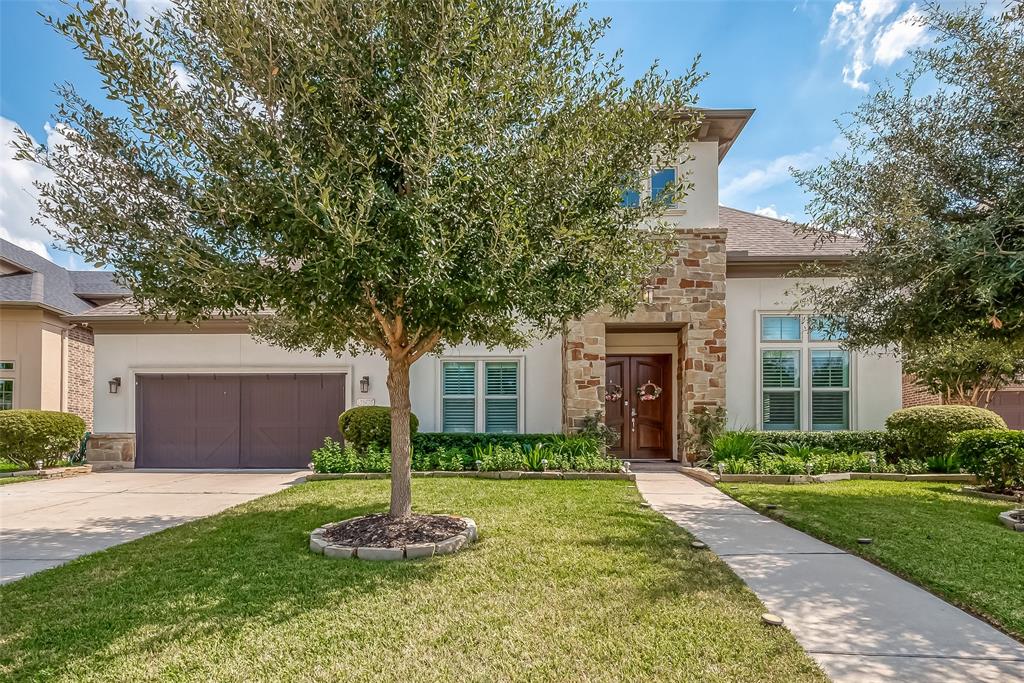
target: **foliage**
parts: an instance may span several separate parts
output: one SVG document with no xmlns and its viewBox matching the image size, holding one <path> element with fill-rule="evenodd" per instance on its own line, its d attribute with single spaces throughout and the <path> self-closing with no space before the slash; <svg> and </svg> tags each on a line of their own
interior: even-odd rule
<svg viewBox="0 0 1024 683">
<path fill-rule="evenodd" d="M 975 334 L 961 331 L 919 343 L 904 344 L 901 351 L 904 372 L 913 376 L 918 384 L 943 397 L 947 403 L 969 404 L 983 407 L 987 406 L 992 394 L 1024 374 L 1024 339 L 1012 342 L 979 337 Z"/>
<path fill-rule="evenodd" d="M 872 455 L 868 453 L 843 453 L 815 450 L 814 452 L 802 451 L 807 457 L 800 455 L 765 452 L 749 457 L 737 457 L 719 461 L 723 466 L 724 473 L 732 474 L 815 475 L 829 473 L 858 472 L 882 472 L 897 471 L 894 466 L 876 458 L 872 462 Z"/>
<path fill-rule="evenodd" d="M 0 457 L 9 460 L 23 469 L 34 468 L 37 460 L 42 460 L 45 467 L 49 467 L 77 452 L 85 432 L 85 422 L 79 417 L 70 413 L 25 409 L 0 411 Z"/>
<path fill-rule="evenodd" d="M 946 474 L 959 473 L 961 468 L 959 459 L 955 452 L 951 452 L 943 455 L 939 455 L 928 457 L 925 462 L 925 467 L 928 472 Z"/>
<path fill-rule="evenodd" d="M 748 459 L 758 452 L 761 445 L 760 437 L 758 433 L 750 431 L 734 431 L 723 433 L 716 437 L 712 444 L 712 453 L 716 462 L 731 459 Z"/>
<path fill-rule="evenodd" d="M 810 447 L 839 452 L 880 452 L 884 450 L 888 436 L 886 432 L 881 430 L 865 430 L 863 431 L 819 431 L 813 432 L 791 431 L 766 431 L 757 433 L 760 444 L 766 449 L 782 444 L 799 444 Z"/>
<path fill-rule="evenodd" d="M 765 446 L 765 450 L 772 453 L 776 453 L 787 458 L 793 458 L 805 461 L 816 455 L 820 455 L 829 451 L 819 446 L 813 446 L 805 443 L 795 442 L 787 442 L 780 444 L 771 444 Z"/>
<path fill-rule="evenodd" d="M 931 457 L 944 456 L 951 452 L 952 444 L 950 438 L 953 434 L 972 429 L 1006 429 L 1006 423 L 997 413 L 973 406 L 943 405 L 939 406 L 918 406 L 896 410 L 886 420 L 886 426 L 890 433 L 888 445 L 891 457 L 908 457 L 925 460 Z"/>
<path fill-rule="evenodd" d="M 930 472 L 951 473 L 955 473 L 960 471 L 951 469 L 945 470 L 931 469 L 931 465 L 944 466 L 948 463 L 944 460 L 940 463 L 938 462 L 934 463 L 926 462 L 917 459 L 909 458 L 903 458 L 898 460 L 894 464 L 894 468 L 897 473 L 908 474 L 922 474 Z"/>
<path fill-rule="evenodd" d="M 547 456 L 549 470 L 574 471 L 619 472 L 622 466 L 622 460 L 606 454 L 600 443 L 591 438 L 579 435 L 574 435 L 553 441 L 549 446 Z"/>
<path fill-rule="evenodd" d="M 781 506 L 776 519 L 873 562 L 1006 629 L 1020 640 L 1024 633 L 1024 534 L 1008 532 L 996 520 L 997 514 L 1013 505 L 966 496 L 959 493 L 960 484 L 855 480 L 808 486 L 776 485 L 739 483 L 721 486 L 722 490 L 757 510 L 769 503 Z M 856 538 L 874 538 L 872 545 L 858 545 Z"/>
<path fill-rule="evenodd" d="M 606 449 L 617 444 L 621 436 L 617 430 L 605 424 L 602 411 L 598 411 L 584 416 L 581 426 L 577 433 L 580 436 L 591 439 L 600 444 Z"/>
<path fill-rule="evenodd" d="M 527 444 L 523 444 L 521 448 L 523 455 L 523 468 L 530 471 L 542 471 L 547 464 L 547 449 L 544 443 L 535 445 Z"/>
<path fill-rule="evenodd" d="M 390 472 L 390 453 L 385 449 L 380 449 L 372 444 L 362 451 L 358 450 L 350 444 L 343 445 L 326 436 L 323 446 L 314 450 L 311 458 L 314 470 L 319 473 L 349 473 Z"/>
<path fill-rule="evenodd" d="M 822 312 L 830 321 L 842 321 L 849 334 L 846 345 L 859 348 L 896 344 L 926 345 L 935 337 L 961 333 L 985 336 L 1009 346 L 1024 339 L 1024 149 L 1024 3 L 1010 1 L 1001 12 L 990 13 L 984 3 L 953 9 L 929 2 L 920 20 L 936 40 L 914 53 L 914 67 L 902 75 L 902 83 L 880 85 L 841 126 L 846 150 L 819 168 L 797 173 L 798 182 L 811 194 L 807 231 L 826 241 L 854 237 L 864 245 L 857 258 L 830 272 L 842 279 L 806 282 L 800 307 Z"/>
<path fill-rule="evenodd" d="M 620 56 L 598 50 L 609 21 L 587 18 L 581 6 L 548 0 L 434 3 L 369 0 L 357 3 L 274 0 L 177 0 L 144 27 L 114 0 L 71 6 L 66 16 L 46 19 L 94 64 L 118 115 L 107 114 L 66 84 L 60 87 L 56 124 L 67 144 L 35 148 L 22 133 L 19 158 L 37 161 L 53 173 L 39 188 L 41 214 L 56 238 L 90 262 L 111 266 L 131 289 L 142 314 L 195 322 L 222 315 L 251 318 L 254 335 L 279 346 L 322 354 L 373 351 L 386 357 L 394 436 L 391 516 L 411 515 L 411 467 L 408 425 L 410 367 L 423 355 L 461 342 L 522 347 L 603 305 L 621 315 L 635 308 L 641 281 L 667 257 L 665 202 L 645 196 L 636 207 L 621 207 L 622 190 L 642 183 L 652 169 L 677 163 L 701 121 L 695 105 L 696 63 L 676 79 L 654 65 L 632 82 L 624 78 Z M 684 177 L 668 191 L 679 201 L 691 185 Z"/>
<path fill-rule="evenodd" d="M 523 469 L 523 451 L 520 445 L 505 446 L 489 444 L 485 446 L 475 446 L 473 453 L 473 458 L 479 465 L 480 471 L 514 471 Z"/>
<path fill-rule="evenodd" d="M 1024 490 L 1024 431 L 1000 429 L 981 429 L 962 432 L 955 437 L 955 453 L 964 469 L 976 475 L 989 486 L 997 491 Z"/>
<path fill-rule="evenodd" d="M 339 429 L 346 442 L 362 452 L 372 446 L 378 449 L 391 449 L 391 408 L 386 406 L 358 406 L 350 409 L 341 414 L 338 421 Z M 418 428 L 418 418 L 410 412 L 409 419 L 409 429 L 411 434 L 415 435 Z"/>
<path fill-rule="evenodd" d="M 691 461 L 696 462 L 706 461 L 712 456 L 715 439 L 725 431 L 727 419 L 726 409 L 722 406 L 716 406 L 711 409 L 700 410 L 692 412 L 688 418 L 690 429 L 686 436 L 686 442 Z"/>
</svg>

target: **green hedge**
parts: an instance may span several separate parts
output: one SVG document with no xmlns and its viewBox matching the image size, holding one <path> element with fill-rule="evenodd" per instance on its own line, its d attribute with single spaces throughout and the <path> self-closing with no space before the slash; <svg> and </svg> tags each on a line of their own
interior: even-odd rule
<svg viewBox="0 0 1024 683">
<path fill-rule="evenodd" d="M 566 438 L 561 433 L 541 433 L 523 434 L 509 433 L 505 434 L 489 433 L 447 433 L 425 432 L 412 435 L 413 451 L 423 454 L 433 453 L 441 449 L 454 449 L 472 453 L 477 446 L 486 447 L 491 444 L 495 446 L 509 447 L 530 445 L 534 446 L 540 443 L 549 443 Z"/>
<path fill-rule="evenodd" d="M 26 469 L 34 468 L 36 460 L 42 460 L 47 467 L 54 465 L 77 451 L 85 432 L 85 423 L 79 416 L 64 412 L 19 409 L 0 411 L 0 457 Z"/>
<path fill-rule="evenodd" d="M 347 444 L 352 446 L 358 451 L 363 452 L 372 446 L 378 449 L 391 449 L 391 408 L 387 406 L 360 406 L 348 410 L 341 414 L 338 421 L 339 429 Z M 410 431 L 414 436 L 418 428 L 418 419 L 414 414 L 410 414 Z"/>
<path fill-rule="evenodd" d="M 953 446 L 952 435 L 969 430 L 980 429 L 1006 429 L 1006 423 L 997 413 L 977 407 L 960 405 L 938 405 L 934 406 L 918 406 L 895 411 L 886 419 L 886 426 L 889 431 L 888 453 L 891 458 L 915 458 L 921 460 L 936 457 L 944 457 L 952 453 Z"/>
<path fill-rule="evenodd" d="M 953 437 L 954 453 L 959 460 L 961 467 L 976 475 L 984 482 L 998 491 L 1006 491 L 1014 489 L 1024 489 L 1024 431 L 1001 429 L 980 429 L 960 432 Z"/>
<path fill-rule="evenodd" d="M 886 450 L 888 434 L 881 430 L 866 430 L 862 431 L 823 431 L 813 432 L 791 431 L 774 431 L 756 432 L 760 446 L 780 445 L 791 443 L 809 447 L 844 453 L 879 452 Z"/>
</svg>

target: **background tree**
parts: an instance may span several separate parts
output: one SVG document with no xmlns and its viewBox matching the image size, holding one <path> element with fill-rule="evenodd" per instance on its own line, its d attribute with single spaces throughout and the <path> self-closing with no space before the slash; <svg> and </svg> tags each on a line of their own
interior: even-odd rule
<svg viewBox="0 0 1024 683">
<path fill-rule="evenodd" d="M 1009 341 L 1024 338 L 1024 4 L 1011 1 L 999 16 L 985 16 L 982 6 L 950 11 L 933 4 L 926 8 L 923 19 L 935 41 L 930 48 L 916 51 L 913 66 L 897 85 L 887 85 L 866 99 L 842 130 L 849 150 L 819 168 L 796 174 L 799 182 L 811 195 L 808 231 L 826 240 L 846 235 L 864 241 L 862 255 L 837 273 L 846 280 L 803 287 L 804 305 L 845 323 L 851 347 L 866 347 L 897 342 L 924 344 L 932 337 L 966 332 Z"/>
<path fill-rule="evenodd" d="M 595 50 L 608 22 L 582 19 L 580 5 L 563 6 L 550 0 L 447 1 L 181 0 L 143 27 L 120 6 L 103 0 L 46 20 L 94 62 L 109 97 L 124 109 L 106 114 L 65 85 L 56 119 L 69 144 L 32 149 L 23 135 L 21 154 L 53 169 L 55 180 L 41 187 L 41 211 L 57 225 L 54 235 L 88 260 L 113 266 L 133 292 L 144 314 L 195 322 L 214 316 L 251 316 L 257 336 L 282 346 L 324 353 L 376 351 L 386 356 L 392 417 L 392 518 L 411 515 L 409 368 L 422 355 L 462 342 L 520 347 L 603 304 L 624 313 L 638 302 L 640 282 L 665 256 L 658 201 L 645 200 L 633 208 L 620 208 L 621 191 L 679 152 L 696 129 L 694 68 L 674 79 L 653 67 L 632 83 L 623 78 L 618 57 Z"/>
<path fill-rule="evenodd" d="M 1024 377 L 1024 342 L 1008 344 L 1002 340 L 983 338 L 963 332 L 928 340 L 922 343 L 904 345 L 901 351 L 904 372 L 914 376 L 917 383 L 942 396 L 945 402 L 988 407 L 992 393 L 1009 384 L 1019 377 Z"/>
</svg>

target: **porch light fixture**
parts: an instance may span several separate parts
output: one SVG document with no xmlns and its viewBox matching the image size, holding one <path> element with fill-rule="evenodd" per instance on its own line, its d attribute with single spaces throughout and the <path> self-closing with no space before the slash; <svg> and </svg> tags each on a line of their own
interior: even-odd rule
<svg viewBox="0 0 1024 683">
<path fill-rule="evenodd" d="M 121 377 L 117 376 L 108 381 L 109 393 L 113 394 L 117 394 L 121 385 Z"/>
<path fill-rule="evenodd" d="M 360 389 L 361 393 L 368 393 L 370 386 L 370 380 L 369 376 L 363 376 L 360 380 Z"/>
<path fill-rule="evenodd" d="M 654 301 L 655 286 L 652 283 L 648 282 L 643 285 L 642 300 L 644 304 L 651 305 L 655 302 Z"/>
</svg>

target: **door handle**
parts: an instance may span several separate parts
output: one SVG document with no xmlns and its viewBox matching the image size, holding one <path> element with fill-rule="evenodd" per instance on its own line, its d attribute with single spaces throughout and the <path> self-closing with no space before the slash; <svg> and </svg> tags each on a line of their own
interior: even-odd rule
<svg viewBox="0 0 1024 683">
<path fill-rule="evenodd" d="M 633 407 L 630 412 L 631 416 L 631 432 L 635 432 L 636 428 L 636 419 L 637 413 L 635 407 Z"/>
</svg>

